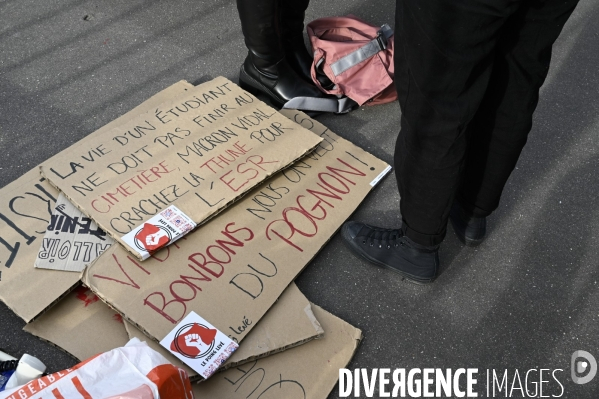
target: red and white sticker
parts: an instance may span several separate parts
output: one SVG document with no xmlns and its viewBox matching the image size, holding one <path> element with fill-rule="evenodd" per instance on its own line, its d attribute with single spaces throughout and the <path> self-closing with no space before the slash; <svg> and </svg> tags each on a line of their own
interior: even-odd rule
<svg viewBox="0 0 599 399">
<path fill-rule="evenodd" d="M 196 224 L 186 215 L 174 205 L 170 206 L 154 216 L 144 223 L 122 237 L 122 240 L 141 255 L 142 259 L 146 259 L 153 253 L 177 240 L 195 228 Z"/>
<path fill-rule="evenodd" d="M 227 336 L 194 312 L 190 312 L 160 343 L 165 348 L 199 374 L 207 379 L 237 350 L 238 344 L 233 341 Z"/>
</svg>

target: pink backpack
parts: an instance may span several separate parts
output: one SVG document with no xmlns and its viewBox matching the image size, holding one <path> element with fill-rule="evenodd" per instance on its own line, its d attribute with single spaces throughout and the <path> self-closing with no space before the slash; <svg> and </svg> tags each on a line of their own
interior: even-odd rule
<svg viewBox="0 0 599 399">
<path fill-rule="evenodd" d="M 352 15 L 345 17 L 333 17 L 316 19 L 307 25 L 307 31 L 313 48 L 314 60 L 311 73 L 314 82 L 323 92 L 337 96 L 337 98 L 318 99 L 302 97 L 293 99 L 286 104 L 284 108 L 289 108 L 340 113 L 348 112 L 357 106 L 381 104 L 391 102 L 398 98 L 393 81 L 394 74 L 393 53 L 393 30 L 386 24 L 381 27 L 372 26 Z"/>
</svg>

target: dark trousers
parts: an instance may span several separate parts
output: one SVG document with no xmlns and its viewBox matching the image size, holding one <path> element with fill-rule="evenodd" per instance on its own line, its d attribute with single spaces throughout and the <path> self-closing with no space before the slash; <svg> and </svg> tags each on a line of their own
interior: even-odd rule
<svg viewBox="0 0 599 399">
<path fill-rule="evenodd" d="M 438 245 L 445 236 L 450 207 L 455 199 L 470 213 L 478 217 L 490 215 L 498 206 L 502 190 L 520 155 L 532 125 L 532 115 L 538 102 L 539 90 L 546 77 L 550 62 L 552 46 L 579 0 L 397 0 L 395 36 L 395 79 L 401 111 L 401 129 L 396 144 L 394 163 L 400 196 L 404 233 L 415 242 L 424 245 Z"/>
<path fill-rule="evenodd" d="M 281 0 L 237 0 L 237 6 L 246 45 L 255 56 L 273 62 L 279 61 L 285 55 L 285 47 L 290 47 L 299 42 L 304 47 L 303 33 L 305 12 L 309 5 L 309 0 L 295 0 L 291 1 Z"/>
</svg>

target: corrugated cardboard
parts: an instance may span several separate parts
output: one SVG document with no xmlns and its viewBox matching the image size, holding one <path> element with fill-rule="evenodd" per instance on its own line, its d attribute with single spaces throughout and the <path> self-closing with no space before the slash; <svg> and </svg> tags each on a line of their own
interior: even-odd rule
<svg viewBox="0 0 599 399">
<path fill-rule="evenodd" d="M 38 270 L 33 267 L 58 193 L 39 173 L 38 166 L 0 190 L 0 299 L 19 316 L 27 322 L 41 313 L 78 284 L 79 276 L 71 273 L 67 274 L 50 270 Z M 157 94 L 133 110 L 117 119 L 79 142 L 78 144 L 102 135 L 113 127 L 152 107 L 153 107 L 193 86 L 186 82 L 182 81 Z M 59 159 L 63 153 L 59 153 L 49 160 Z"/>
<path fill-rule="evenodd" d="M 317 306 L 313 305 L 314 313 L 325 330 L 324 338 L 312 341 L 292 349 L 217 374 L 208 380 L 193 387 L 195 397 L 199 399 L 205 398 L 216 399 L 256 399 L 260 398 L 309 399 L 326 399 L 337 382 L 340 368 L 345 368 L 353 356 L 362 337 L 361 331 Z"/>
<path fill-rule="evenodd" d="M 41 169 L 43 175 L 87 215 L 138 259 L 143 260 L 149 256 L 145 240 L 123 239 L 130 232 L 137 233 L 151 217 L 173 204 L 196 224 L 201 224 L 258 184 L 312 150 L 322 139 L 303 127 L 292 122 L 227 79 L 220 77 L 188 90 L 183 96 L 164 103 L 155 109 L 140 115 L 99 137 L 69 149 L 61 158 L 45 163 Z"/>
<path fill-rule="evenodd" d="M 237 350 L 220 369 L 225 370 L 303 344 L 313 339 L 322 337 L 324 331 L 314 315 L 311 305 L 295 284 L 291 283 L 278 300 L 260 321 L 256 327 L 249 333 Z M 180 361 L 156 342 L 150 339 L 139 330 L 125 321 L 125 325 L 130 338 L 136 337 L 145 342 L 174 364 L 185 369 L 193 380 L 197 377 L 196 373 Z"/>
<path fill-rule="evenodd" d="M 105 252 L 84 272 L 83 281 L 100 297 L 118 311 L 129 321 L 155 340 L 162 340 L 182 318 L 193 310 L 221 331 L 245 328 L 237 337 L 239 341 L 252 329 L 281 294 L 356 208 L 390 167 L 386 163 L 338 136 L 300 112 L 289 112 L 289 117 L 307 127 L 325 139 L 314 152 L 260 186 L 209 223 L 142 263 L 137 261 L 120 246 L 115 245 Z"/>
<path fill-rule="evenodd" d="M 34 169 L 5 187 L 0 192 L 0 270 L 0 299 L 26 322 L 32 319 L 75 286 L 79 279 L 78 275 L 70 274 L 66 276 L 60 272 L 48 270 L 38 270 L 33 267 L 46 227 L 49 222 L 52 208 L 58 193 L 40 177 L 38 169 Z"/>
<path fill-rule="evenodd" d="M 98 227 L 94 221 L 84 216 L 61 192 L 53 209 L 50 223 L 42 240 L 42 244 L 35 263 L 35 267 L 40 268 L 65 271 L 80 272 L 90 263 L 113 244 L 114 240 Z"/>
<path fill-rule="evenodd" d="M 130 340 L 122 320 L 121 316 L 101 301 L 90 290 L 83 286 L 80 286 L 35 320 L 25 326 L 24 330 L 62 349 L 79 360 L 83 360 L 100 353 L 125 345 Z"/>
</svg>

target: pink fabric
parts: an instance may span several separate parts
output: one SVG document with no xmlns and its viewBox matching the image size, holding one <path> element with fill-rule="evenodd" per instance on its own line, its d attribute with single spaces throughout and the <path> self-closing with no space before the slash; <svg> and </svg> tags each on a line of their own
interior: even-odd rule
<svg viewBox="0 0 599 399">
<path fill-rule="evenodd" d="M 394 73 L 393 54 L 393 36 L 387 40 L 387 49 L 349 69 L 336 76 L 332 73 L 331 64 L 356 50 L 375 38 L 380 28 L 369 24 L 352 15 L 345 17 L 337 17 L 321 18 L 313 21 L 306 26 L 313 50 L 314 60 L 311 73 L 314 82 L 322 91 L 331 94 L 344 94 L 355 101 L 360 105 L 373 105 L 391 102 L 397 99 L 397 95 L 393 82 Z M 337 86 L 332 90 L 325 90 L 316 79 L 316 66 L 324 57 L 324 63 L 321 69 Z"/>
</svg>

